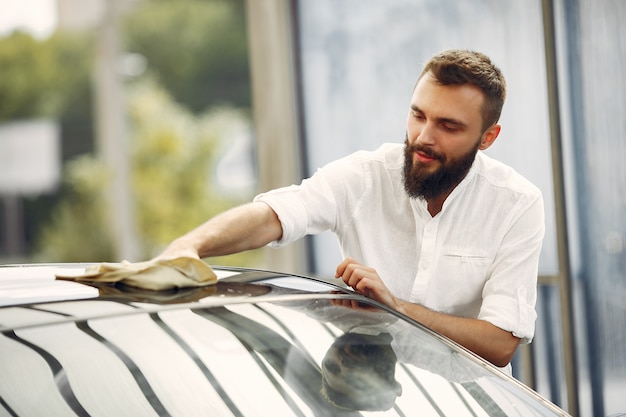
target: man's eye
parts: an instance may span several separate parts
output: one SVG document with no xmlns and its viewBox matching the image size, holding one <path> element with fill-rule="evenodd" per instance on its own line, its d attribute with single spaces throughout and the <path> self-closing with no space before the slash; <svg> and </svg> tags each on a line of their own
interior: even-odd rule
<svg viewBox="0 0 626 417">
<path fill-rule="evenodd" d="M 452 133 L 460 130 L 457 126 L 453 125 L 443 124 L 443 126 L 444 130 L 445 130 Z"/>
</svg>

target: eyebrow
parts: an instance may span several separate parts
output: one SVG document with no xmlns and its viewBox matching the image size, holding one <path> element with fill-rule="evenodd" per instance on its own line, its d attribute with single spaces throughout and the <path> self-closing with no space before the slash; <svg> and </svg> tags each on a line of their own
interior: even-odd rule
<svg viewBox="0 0 626 417">
<path fill-rule="evenodd" d="M 444 117 L 441 117 L 436 119 L 438 123 L 444 123 L 454 125 L 460 128 L 466 128 L 467 124 L 457 119 Z M 413 103 L 410 107 L 412 111 L 424 114 L 424 112 L 415 105 Z"/>
</svg>

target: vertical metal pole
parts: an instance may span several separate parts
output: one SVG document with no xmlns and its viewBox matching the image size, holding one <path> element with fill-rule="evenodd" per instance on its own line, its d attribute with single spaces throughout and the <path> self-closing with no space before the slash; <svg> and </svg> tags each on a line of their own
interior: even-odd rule
<svg viewBox="0 0 626 417">
<path fill-rule="evenodd" d="M 120 0 L 103 0 L 104 11 L 97 38 L 95 79 L 96 111 L 96 133 L 99 156 L 103 159 L 110 174 L 110 180 L 107 185 L 108 213 L 109 229 L 112 233 L 115 261 L 127 260 L 135 261 L 139 254 L 136 239 L 131 190 L 131 180 L 126 109 L 123 80 L 119 70 L 118 64 L 121 51 L 118 24 L 121 4 Z"/>
<path fill-rule="evenodd" d="M 294 51 L 291 19 L 293 15 L 290 0 L 246 0 L 246 8 L 251 68 L 253 108 L 256 135 L 259 172 L 259 184 L 262 191 L 299 182 L 302 178 L 300 160 L 299 123 Z M 287 272 L 306 273 L 305 241 L 301 240 L 278 250 L 266 250 L 267 268 Z"/>
<path fill-rule="evenodd" d="M 9 257 L 14 258 L 24 255 L 24 223 L 23 216 L 22 197 L 16 194 L 11 194 L 1 197 L 4 207 L 4 216 L 5 220 L 4 229 L 5 235 L 4 242 L 0 242 L 0 249 L 2 249 L 2 243 L 4 243 L 4 248 Z"/>
<path fill-rule="evenodd" d="M 550 131 L 556 217 L 556 227 L 558 251 L 558 262 L 559 266 L 558 283 L 560 294 L 564 367 L 567 392 L 568 412 L 574 416 L 579 416 L 578 389 L 578 375 L 576 361 L 576 345 L 573 318 L 571 276 L 565 198 L 563 159 L 558 81 L 556 43 L 554 21 L 554 9 L 553 0 L 542 0 L 543 19 L 548 100 L 550 119 Z"/>
</svg>

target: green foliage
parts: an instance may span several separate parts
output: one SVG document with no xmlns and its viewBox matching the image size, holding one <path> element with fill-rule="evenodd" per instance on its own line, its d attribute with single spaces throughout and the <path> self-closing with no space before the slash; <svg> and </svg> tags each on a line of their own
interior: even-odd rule
<svg viewBox="0 0 626 417">
<path fill-rule="evenodd" d="M 233 110 L 213 110 L 206 115 L 194 116 L 182 107 L 171 101 L 164 91 L 155 89 L 151 83 L 142 83 L 134 89 L 130 112 L 134 127 L 133 142 L 133 187 L 140 231 L 150 249 L 162 246 L 181 234 L 235 203 L 215 196 L 213 192 L 210 171 L 215 162 L 216 150 L 225 132 L 217 128 L 216 121 L 229 111 L 234 122 L 244 122 L 241 116 Z"/>
<path fill-rule="evenodd" d="M 180 0 L 176 1 L 156 1 L 144 2 L 128 16 L 125 25 L 126 43 L 128 51 L 146 56 L 150 74 L 173 95 L 176 100 L 183 103 L 196 113 L 204 111 L 207 107 L 227 103 L 239 107 L 250 107 L 250 86 L 244 9 L 242 0 Z"/>
<path fill-rule="evenodd" d="M 82 156 L 65 165 L 65 172 L 66 192 L 63 199 L 54 209 L 49 223 L 43 227 L 38 237 L 40 249 L 34 258 L 38 261 L 47 262 L 84 262 L 110 260 L 113 254 L 111 237 L 105 222 L 107 208 L 106 199 L 101 185 L 107 181 L 106 169 L 101 163 L 90 156 Z"/>
<path fill-rule="evenodd" d="M 126 50 L 143 55 L 148 60 L 148 73 L 167 89 L 173 97 L 197 114 L 212 106 L 224 104 L 248 108 L 250 104 L 250 83 L 248 66 L 247 39 L 243 0 L 153 0 L 141 2 L 126 16 L 123 32 Z M 0 40 L 0 120 L 46 117 L 61 117 L 74 107 L 85 107 L 85 89 L 89 87 L 93 57 L 94 33 L 84 32 L 77 34 L 58 32 L 48 39 L 39 40 L 26 33 L 18 31 Z"/>
<path fill-rule="evenodd" d="M 147 71 L 136 80 L 128 80 L 132 151 L 133 191 L 139 237 L 145 257 L 151 257 L 173 239 L 219 212 L 244 201 L 221 196 L 215 191 L 212 176 L 218 148 L 222 148 L 230 126 L 249 122 L 247 114 L 250 106 L 250 86 L 243 0 L 151 0 L 137 3 L 129 12 L 122 26 L 126 50 L 147 57 Z M 35 218 L 26 218 L 35 242 L 36 260 L 47 262 L 113 261 L 112 239 L 107 219 L 110 210 L 104 193 L 109 179 L 106 168 L 96 157 L 88 153 L 93 151 L 92 72 L 96 34 L 88 31 L 77 34 L 57 33 L 44 41 L 18 31 L 0 40 L 0 121 L 36 117 L 53 117 L 61 121 L 64 185 L 58 195 L 29 199 L 29 211 Z M 218 264 L 251 266 L 260 255 L 257 251 L 214 260 Z"/>
<path fill-rule="evenodd" d="M 18 31 L 5 38 L 0 38 L 0 120 L 46 117 L 59 117 L 75 95 L 79 84 L 88 80 L 88 64 L 89 60 L 86 47 L 86 39 L 60 34 L 43 41 L 36 40 L 31 35 Z M 67 65 L 72 64 L 72 70 L 68 72 Z"/>
<path fill-rule="evenodd" d="M 211 168 L 214 164 L 218 148 L 233 126 L 250 123 L 245 113 L 231 108 L 216 108 L 203 115 L 195 116 L 181 106 L 173 102 L 166 92 L 148 80 L 133 86 L 130 95 L 130 117 L 133 128 L 131 136 L 132 156 L 132 186 L 138 235 L 143 247 L 143 258 L 153 257 L 172 240 L 220 212 L 242 202 L 222 197 L 215 193 Z M 48 262 L 91 261 L 112 260 L 111 239 L 107 231 L 107 208 L 103 191 L 109 178 L 101 162 L 91 156 L 83 156 L 67 165 L 66 180 L 69 193 L 53 213 L 52 222 L 45 228 L 40 245 L 40 257 Z M 258 251 L 218 259 L 219 264 L 249 266 L 258 261 Z"/>
</svg>

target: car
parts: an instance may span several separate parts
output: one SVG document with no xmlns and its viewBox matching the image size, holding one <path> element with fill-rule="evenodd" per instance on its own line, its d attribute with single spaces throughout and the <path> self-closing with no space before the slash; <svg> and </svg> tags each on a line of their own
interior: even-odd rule
<svg viewBox="0 0 626 417">
<path fill-rule="evenodd" d="M 61 281 L 54 277 L 84 270 L 89 264 L 0 265 L 0 415 L 19 416 L 364 416 L 568 416 L 566 412 L 478 356 L 407 317 L 336 282 L 320 278 L 253 269 L 211 266 L 219 280 L 211 286 L 154 291 L 121 284 Z"/>
</svg>

